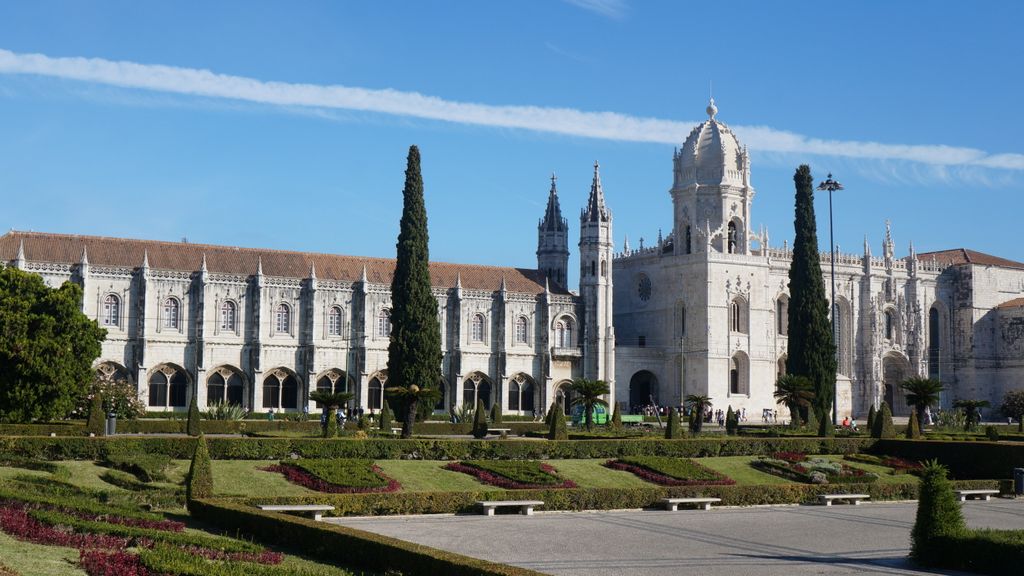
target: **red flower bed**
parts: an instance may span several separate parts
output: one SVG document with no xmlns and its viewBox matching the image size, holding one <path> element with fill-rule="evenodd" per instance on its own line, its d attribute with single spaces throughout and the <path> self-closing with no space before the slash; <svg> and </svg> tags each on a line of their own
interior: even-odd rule
<svg viewBox="0 0 1024 576">
<path fill-rule="evenodd" d="M 190 546 L 181 548 L 189 553 L 197 556 L 201 556 L 209 560 L 219 560 L 251 562 L 268 565 L 273 565 L 280 564 L 283 560 L 284 554 L 267 550 L 258 553 L 250 552 L 226 552 L 218 550 Z"/>
<path fill-rule="evenodd" d="M 504 476 L 500 475 L 456 462 L 446 465 L 446 469 L 473 475 L 482 482 L 507 489 L 549 489 L 576 488 L 577 484 L 571 480 L 565 479 L 561 484 L 532 484 L 517 482 Z M 539 467 L 545 472 L 557 476 L 557 472 L 551 465 L 541 463 Z"/>
<path fill-rule="evenodd" d="M 184 523 L 170 520 L 151 520 L 109 515 L 100 515 L 81 512 L 73 509 L 58 509 L 62 512 L 85 520 L 105 522 L 111 524 L 115 524 L 133 527 L 171 532 L 183 532 L 185 527 Z"/>
<path fill-rule="evenodd" d="M 808 459 L 807 454 L 795 452 L 784 451 L 780 452 L 776 452 L 772 454 L 772 458 L 792 463 L 797 463 L 806 461 Z"/>
<path fill-rule="evenodd" d="M 97 548 L 118 550 L 128 547 L 128 538 L 105 535 L 87 534 L 80 534 L 65 531 L 42 523 L 30 517 L 23 508 L 7 506 L 0 508 L 0 530 L 18 539 L 39 544 L 72 547 L 83 549 L 93 549 Z"/>
<path fill-rule="evenodd" d="M 630 464 L 616 460 L 610 460 L 603 465 L 609 468 L 631 472 L 635 475 L 645 480 L 661 485 L 668 486 L 734 485 L 736 481 L 730 478 L 726 478 L 719 480 L 702 480 L 698 479 L 686 480 L 675 478 L 658 473 L 643 467 Z"/>
<path fill-rule="evenodd" d="M 882 464 L 893 469 L 898 472 L 915 473 L 919 472 L 923 469 L 923 465 L 919 462 L 914 462 L 896 457 L 887 456 L 882 458 Z"/>
<path fill-rule="evenodd" d="M 136 555 L 119 551 L 110 553 L 96 550 L 80 550 L 79 566 L 90 576 L 159 576 L 146 568 L 141 562 L 140 558 Z"/>
<path fill-rule="evenodd" d="M 288 481 L 312 490 L 328 493 L 388 493 L 400 490 L 401 486 L 398 481 L 384 475 L 382 470 L 376 465 L 371 466 L 373 471 L 387 480 L 387 485 L 383 487 L 351 487 L 341 486 L 327 482 L 305 471 L 293 466 L 279 464 L 261 468 L 262 471 L 278 472 L 282 473 Z"/>
</svg>

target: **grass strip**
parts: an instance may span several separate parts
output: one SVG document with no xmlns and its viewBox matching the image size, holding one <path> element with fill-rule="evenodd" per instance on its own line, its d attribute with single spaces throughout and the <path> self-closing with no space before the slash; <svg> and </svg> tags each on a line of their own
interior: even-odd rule
<svg viewBox="0 0 1024 576">
<path fill-rule="evenodd" d="M 665 486 L 729 485 L 737 483 L 723 474 L 705 467 L 689 459 L 652 456 L 636 456 L 607 461 L 604 465 L 609 468 L 629 471 L 641 478 Z"/>
<path fill-rule="evenodd" d="M 106 504 L 80 496 L 67 495 L 63 496 L 31 493 L 20 490 L 11 490 L 4 488 L 0 488 L 0 502 L 26 503 L 39 505 L 51 508 L 101 515 L 108 515 L 112 514 L 126 517 L 151 520 L 158 520 L 163 519 L 161 515 L 124 507 L 114 506 Z"/>
<path fill-rule="evenodd" d="M 179 548 L 159 545 L 147 550 L 140 550 L 138 555 L 139 563 L 153 573 L 170 574 L 177 576 L 345 576 L 353 573 L 331 567 L 315 568 L 301 568 L 288 566 L 270 565 L 244 561 L 211 559 L 198 555 L 194 555 Z"/>
</svg>

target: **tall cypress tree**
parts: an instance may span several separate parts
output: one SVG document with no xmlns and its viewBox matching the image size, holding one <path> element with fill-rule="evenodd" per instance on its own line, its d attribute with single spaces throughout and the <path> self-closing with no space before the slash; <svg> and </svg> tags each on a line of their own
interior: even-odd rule
<svg viewBox="0 0 1024 576">
<path fill-rule="evenodd" d="M 795 201 L 795 234 L 791 267 L 789 272 L 790 302 L 789 307 L 787 373 L 806 377 L 812 382 L 815 395 L 811 403 L 819 421 L 831 412 L 837 368 L 834 343 L 820 261 L 813 201 L 813 179 L 808 165 L 800 165 L 794 176 L 796 190 Z"/>
<path fill-rule="evenodd" d="M 418 146 L 410 146 L 407 162 L 403 211 L 397 245 L 396 266 L 391 286 L 392 307 L 391 318 L 392 329 L 388 362 L 388 383 L 392 397 L 404 402 L 403 438 L 411 437 L 419 401 L 429 401 L 437 395 L 437 384 L 440 380 L 441 345 L 437 302 L 431 292 L 427 222 Z"/>
</svg>

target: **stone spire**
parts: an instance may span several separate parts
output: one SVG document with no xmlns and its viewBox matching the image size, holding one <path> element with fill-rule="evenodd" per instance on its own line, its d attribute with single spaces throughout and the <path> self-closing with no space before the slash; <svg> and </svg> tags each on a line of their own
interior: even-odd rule
<svg viewBox="0 0 1024 576">
<path fill-rule="evenodd" d="M 625 235 L 623 249 L 624 253 L 629 253 L 630 251 L 630 246 L 629 242 L 628 235 Z"/>
<path fill-rule="evenodd" d="M 361 275 L 360 282 L 365 285 L 368 281 L 367 271 L 365 263 L 364 262 L 362 269 Z"/>
<path fill-rule="evenodd" d="M 315 265 L 315 261 L 311 261 L 310 267 L 309 278 L 313 280 L 316 280 L 317 278 Z"/>
<path fill-rule="evenodd" d="M 142 264 L 142 268 L 144 271 L 148 271 L 150 267 L 149 261 L 148 258 L 148 249 L 144 249 L 144 256 Z"/>
<path fill-rule="evenodd" d="M 556 185 L 557 177 L 553 172 L 551 178 L 551 185 L 545 214 L 540 223 L 538 228 L 542 231 L 562 231 L 567 229 L 567 221 L 562 215 L 558 198 Z"/>
<path fill-rule="evenodd" d="M 200 272 L 204 273 L 204 274 L 208 272 L 208 269 L 206 256 L 205 251 L 202 255 L 202 259 Z"/>
<path fill-rule="evenodd" d="M 22 238 L 19 243 L 19 247 L 14 264 L 14 268 L 23 270 L 25 268 L 26 260 L 24 246 L 24 241 Z"/>
<path fill-rule="evenodd" d="M 87 251 L 87 247 L 83 246 L 83 250 L 82 255 L 80 261 L 80 265 L 83 267 L 87 267 L 89 264 L 88 256 Z"/>
<path fill-rule="evenodd" d="M 894 244 L 891 233 L 891 224 L 889 220 L 886 220 L 886 229 L 885 238 L 883 244 L 883 255 L 886 260 L 892 260 L 894 257 Z"/>
<path fill-rule="evenodd" d="M 599 163 L 595 161 L 594 166 L 594 172 L 592 184 L 587 206 L 582 215 L 582 220 L 592 222 L 606 222 L 610 221 L 610 213 L 607 208 L 605 203 L 599 170 Z"/>
</svg>

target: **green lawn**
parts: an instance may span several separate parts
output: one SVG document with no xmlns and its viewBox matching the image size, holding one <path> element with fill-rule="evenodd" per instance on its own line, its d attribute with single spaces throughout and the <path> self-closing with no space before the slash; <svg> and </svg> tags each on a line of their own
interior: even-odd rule
<svg viewBox="0 0 1024 576">
<path fill-rule="evenodd" d="M 387 475 L 397 480 L 402 486 L 404 491 L 471 491 L 495 488 L 478 482 L 474 477 L 464 473 L 445 470 L 444 466 L 449 462 L 437 461 L 380 460 L 375 462 L 383 471 Z"/>
<path fill-rule="evenodd" d="M 551 460 L 545 462 L 556 468 L 560 475 L 573 481 L 582 488 L 625 488 L 649 486 L 651 484 L 626 471 L 609 469 L 601 465 L 609 459 L 601 459 L 569 460 Z"/>
<path fill-rule="evenodd" d="M 757 457 L 749 456 L 730 456 L 726 457 L 700 458 L 695 460 L 706 467 L 721 473 L 736 481 L 737 485 L 792 484 L 792 481 L 756 470 L 749 464 Z"/>
<path fill-rule="evenodd" d="M 891 468 L 884 466 L 870 464 L 845 460 L 842 455 L 827 455 L 825 458 L 842 463 L 850 467 L 864 470 L 869 472 L 873 472 L 879 475 L 879 479 L 877 482 L 881 483 L 900 484 L 914 481 L 916 477 L 909 474 L 902 474 L 894 475 Z"/>
<path fill-rule="evenodd" d="M 0 559 L 4 565 L 24 576 L 52 576 L 85 575 L 85 572 L 76 566 L 79 555 L 78 549 L 73 548 L 41 545 L 19 541 L 0 531 Z"/>
<path fill-rule="evenodd" d="M 258 470 L 276 463 L 276 461 L 261 460 L 257 461 L 245 460 L 213 460 L 212 465 L 212 473 L 214 481 L 214 492 L 216 496 L 270 497 L 275 496 L 306 496 L 318 493 L 288 482 L 281 473 Z"/>
</svg>

